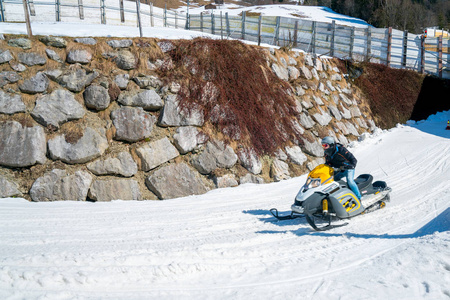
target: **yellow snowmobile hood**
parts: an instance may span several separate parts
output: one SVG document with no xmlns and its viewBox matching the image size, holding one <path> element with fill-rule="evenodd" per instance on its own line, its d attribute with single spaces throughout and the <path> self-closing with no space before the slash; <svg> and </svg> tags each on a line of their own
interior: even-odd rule
<svg viewBox="0 0 450 300">
<path fill-rule="evenodd" d="M 334 181 L 334 172 L 333 168 L 329 167 L 328 165 L 322 164 L 316 167 L 309 173 L 308 177 L 313 179 L 317 179 L 318 177 L 321 181 L 321 184 L 328 183 L 330 183 Z"/>
</svg>

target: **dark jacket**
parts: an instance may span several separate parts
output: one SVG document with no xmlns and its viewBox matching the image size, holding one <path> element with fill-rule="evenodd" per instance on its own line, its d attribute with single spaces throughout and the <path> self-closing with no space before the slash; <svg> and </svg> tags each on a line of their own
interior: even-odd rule
<svg viewBox="0 0 450 300">
<path fill-rule="evenodd" d="M 353 169 L 356 167 L 357 161 L 353 154 L 346 149 L 342 144 L 336 143 L 334 147 L 329 149 L 325 150 L 325 154 L 326 164 L 334 168 L 339 168 L 343 166 L 345 170 L 346 169 Z"/>
</svg>

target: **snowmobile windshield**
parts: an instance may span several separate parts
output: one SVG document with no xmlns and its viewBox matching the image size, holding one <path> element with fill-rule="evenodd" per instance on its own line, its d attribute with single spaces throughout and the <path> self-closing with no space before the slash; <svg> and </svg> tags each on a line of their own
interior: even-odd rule
<svg viewBox="0 0 450 300">
<path fill-rule="evenodd" d="M 313 169 L 309 174 L 308 178 L 304 186 L 303 187 L 304 191 L 309 190 L 307 189 L 318 187 L 324 184 L 326 184 L 330 183 L 334 181 L 333 176 L 334 176 L 334 172 L 332 168 L 324 164 L 322 164 Z"/>
<path fill-rule="evenodd" d="M 321 181 L 320 178 L 314 178 L 308 177 L 308 178 L 303 188 L 305 191 L 311 188 L 313 188 L 317 187 L 321 185 Z"/>
</svg>

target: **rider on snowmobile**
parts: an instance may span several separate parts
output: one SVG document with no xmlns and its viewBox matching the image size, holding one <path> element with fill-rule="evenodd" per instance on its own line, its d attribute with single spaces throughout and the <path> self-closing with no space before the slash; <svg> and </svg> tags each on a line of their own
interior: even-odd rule
<svg viewBox="0 0 450 300">
<path fill-rule="evenodd" d="M 329 166 L 340 170 L 340 172 L 334 175 L 334 180 L 339 180 L 345 176 L 349 187 L 353 192 L 358 199 L 361 199 L 361 194 L 359 190 L 357 185 L 354 180 L 355 166 L 356 168 L 357 161 L 353 154 L 346 149 L 342 144 L 336 143 L 334 137 L 328 136 L 322 139 L 322 146 L 324 150 L 326 163 Z"/>
</svg>

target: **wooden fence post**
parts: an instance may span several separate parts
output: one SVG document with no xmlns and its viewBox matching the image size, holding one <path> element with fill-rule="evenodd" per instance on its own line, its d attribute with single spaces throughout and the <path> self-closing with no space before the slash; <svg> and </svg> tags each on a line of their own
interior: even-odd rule
<svg viewBox="0 0 450 300">
<path fill-rule="evenodd" d="M 259 15 L 258 22 L 258 46 L 260 46 L 261 42 L 261 31 L 262 21 L 262 17 L 263 16 Z"/>
<path fill-rule="evenodd" d="M 79 16 L 81 20 L 84 20 L 84 15 L 83 0 L 78 0 Z"/>
<path fill-rule="evenodd" d="M 279 44 L 279 38 L 280 22 L 280 18 L 278 15 L 276 18 L 276 26 L 275 35 L 274 44 L 277 45 Z"/>
<path fill-rule="evenodd" d="M 387 66 L 390 67 L 391 56 L 392 46 L 392 27 L 390 27 L 388 28 L 387 45 Z"/>
<path fill-rule="evenodd" d="M 27 1 L 25 0 L 23 0 L 23 6 L 25 17 L 27 30 L 28 36 L 29 37 L 31 38 L 32 36 L 32 32 L 31 27 L 29 14 L 28 10 Z"/>
<path fill-rule="evenodd" d="M 241 39 L 245 40 L 245 27 L 246 17 L 246 13 L 244 10 L 242 13 L 241 30 Z"/>
<path fill-rule="evenodd" d="M 36 14 L 33 0 L 28 0 L 28 6 L 30 11 L 30 15 L 32 16 L 36 16 Z"/>
<path fill-rule="evenodd" d="M 101 5 L 100 3 L 101 19 L 101 24 L 106 24 L 106 17 L 105 4 L 104 0 L 100 0 Z"/>
<path fill-rule="evenodd" d="M 403 34 L 402 57 L 402 59 L 401 64 L 403 68 L 406 68 L 407 54 L 407 48 L 408 36 L 408 32 L 406 29 Z"/>
<path fill-rule="evenodd" d="M 315 55 L 316 53 L 316 27 L 317 29 L 316 21 L 313 21 L 312 24 L 312 32 L 311 49 L 311 53 Z"/>
<path fill-rule="evenodd" d="M 355 27 L 351 27 L 350 40 L 349 53 L 349 57 L 351 61 L 353 58 L 354 41 L 355 37 Z"/>
<path fill-rule="evenodd" d="M 223 15 L 221 10 L 220 12 L 220 26 L 221 38 L 223 41 Z"/>
<path fill-rule="evenodd" d="M 165 7 L 163 13 L 163 27 L 167 27 L 167 4 L 166 2 Z"/>
<path fill-rule="evenodd" d="M 140 10 L 140 0 L 136 0 L 136 5 L 137 17 L 137 21 L 139 29 L 140 36 L 142 39 L 143 35 L 141 23 Z"/>
<path fill-rule="evenodd" d="M 1 22 L 5 22 L 4 13 L 3 0 L 0 0 L 0 20 Z"/>
<path fill-rule="evenodd" d="M 298 28 L 298 20 L 295 20 L 294 33 L 294 37 L 293 46 L 295 47 L 297 46 L 297 42 Z"/>
<path fill-rule="evenodd" d="M 61 21 L 60 14 L 60 0 L 56 0 L 55 4 L 56 20 L 57 22 Z"/>
<path fill-rule="evenodd" d="M 425 70 L 424 71 L 425 63 L 425 46 L 424 48 L 425 42 L 425 36 L 422 35 L 421 37 L 420 54 L 420 59 L 419 72 L 423 74 Z"/>
<path fill-rule="evenodd" d="M 200 31 L 203 32 L 203 14 L 201 11 L 200 16 Z"/>
<path fill-rule="evenodd" d="M 367 27 L 367 35 L 366 52 L 366 61 L 370 62 L 371 52 L 371 42 L 372 36 L 371 31 L 371 27 Z"/>
<path fill-rule="evenodd" d="M 331 29 L 332 33 L 330 44 L 330 56 L 334 57 L 335 40 L 336 23 L 335 20 L 333 20 L 331 25 Z"/>
<path fill-rule="evenodd" d="M 175 17 L 174 15 L 175 19 L 175 29 L 179 28 L 178 27 L 178 14 L 176 10 L 175 13 Z"/>
<path fill-rule="evenodd" d="M 227 36 L 228 38 L 231 34 L 230 33 L 230 27 L 228 13 L 227 11 L 225 14 L 226 24 L 226 28 Z"/>
<path fill-rule="evenodd" d="M 215 34 L 215 20 L 213 12 L 211 15 L 211 33 L 214 34 Z"/>
<path fill-rule="evenodd" d="M 121 23 L 124 23 L 125 21 L 124 10 L 124 6 L 123 1 L 125 0 L 119 0 L 120 14 Z"/>
<path fill-rule="evenodd" d="M 438 37 L 438 70 L 439 78 L 442 78 L 443 74 L 443 39 L 442 35 Z"/>
</svg>

